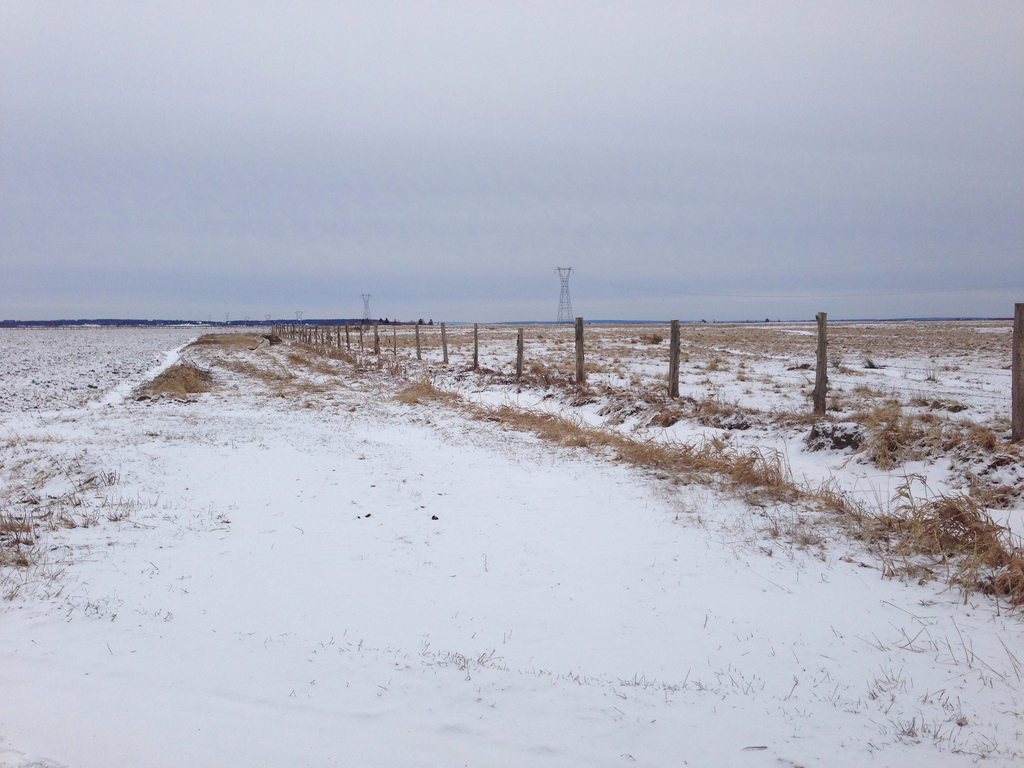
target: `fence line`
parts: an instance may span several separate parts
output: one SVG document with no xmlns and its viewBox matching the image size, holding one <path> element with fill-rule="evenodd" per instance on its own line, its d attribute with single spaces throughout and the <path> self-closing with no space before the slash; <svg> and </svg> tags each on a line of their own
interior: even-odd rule
<svg viewBox="0 0 1024 768">
<path fill-rule="evenodd" d="M 1024 440 L 1024 303 L 1015 304 L 1014 326 L 1011 341 L 1011 368 L 1009 372 L 989 370 L 986 375 L 1011 376 L 1010 413 L 1012 441 L 1017 442 Z M 342 326 L 334 324 L 325 325 L 300 323 L 270 325 L 272 334 L 314 345 L 342 347 Z M 816 317 L 818 328 L 812 397 L 813 412 L 823 416 L 827 411 L 828 378 L 827 329 L 827 313 L 821 312 Z M 967 386 L 955 389 L 898 386 L 885 375 L 882 380 L 863 383 L 880 389 L 927 397 L 976 398 L 1004 402 L 1007 396 L 971 389 Z M 670 399 L 679 397 L 680 328 L 678 319 L 670 322 L 670 333 L 667 392 Z M 575 351 L 575 382 L 580 386 L 586 386 L 584 318 L 577 316 L 574 329 Z M 741 350 L 702 346 L 687 340 L 687 346 L 712 352 L 785 360 L 788 356 L 747 353 Z M 522 378 L 525 356 L 525 330 L 521 327 L 516 330 L 516 378 Z M 480 369 L 479 323 L 472 324 L 472 370 Z M 789 376 L 782 372 L 768 374 L 773 380 L 777 378 L 798 382 L 803 386 L 811 384 L 809 368 L 806 373 Z M 448 333 L 446 323 L 440 322 L 440 342 L 443 365 L 449 365 Z M 938 367 L 921 368 L 893 362 L 888 366 L 896 370 L 936 372 Z M 422 360 L 421 327 L 415 324 L 416 360 Z M 374 355 L 380 355 L 379 323 L 373 323 Z M 398 326 L 393 324 L 391 345 L 394 357 L 398 358 Z M 345 348 L 350 350 L 352 344 L 349 323 L 344 322 Z M 364 349 L 364 323 L 358 325 L 360 351 Z M 845 376 L 837 369 L 835 376 L 845 384 L 856 384 L 837 377 Z"/>
</svg>

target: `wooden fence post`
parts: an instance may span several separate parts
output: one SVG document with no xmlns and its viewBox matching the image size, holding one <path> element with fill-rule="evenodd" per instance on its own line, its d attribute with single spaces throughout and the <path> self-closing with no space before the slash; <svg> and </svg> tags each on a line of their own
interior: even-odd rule
<svg viewBox="0 0 1024 768">
<path fill-rule="evenodd" d="M 351 349 L 350 336 L 349 324 L 347 321 L 345 324 L 345 341 L 347 349 Z"/>
<path fill-rule="evenodd" d="M 671 320 L 670 343 L 670 356 L 668 392 L 670 398 L 678 398 L 679 394 L 680 330 L 678 320 Z"/>
<path fill-rule="evenodd" d="M 375 355 L 379 355 L 380 351 L 379 334 L 379 326 L 378 322 L 373 324 L 374 338 L 374 343 L 373 350 Z"/>
<path fill-rule="evenodd" d="M 479 366 L 478 345 L 478 324 L 474 322 L 473 329 L 473 369 L 477 370 Z"/>
<path fill-rule="evenodd" d="M 524 330 L 521 326 L 518 330 L 517 339 L 516 373 L 517 378 L 521 377 L 523 372 L 524 346 Z"/>
<path fill-rule="evenodd" d="M 361 353 L 364 349 L 364 343 L 363 326 L 362 322 L 359 326 L 359 346 Z"/>
<path fill-rule="evenodd" d="M 1015 307 L 1012 337 L 1012 346 L 1011 365 L 1012 369 L 1011 398 L 1011 442 L 1024 442 L 1024 303 L 1016 303 Z"/>
<path fill-rule="evenodd" d="M 827 313 L 820 312 L 816 314 L 817 326 L 816 375 L 814 390 L 812 394 L 813 410 L 815 414 L 824 415 L 826 411 L 827 377 L 827 327 L 826 323 Z"/>
<path fill-rule="evenodd" d="M 393 355 L 397 360 L 397 326 L 393 326 Z"/>
<path fill-rule="evenodd" d="M 418 322 L 416 325 L 416 333 L 415 337 L 416 347 L 416 352 L 417 360 L 422 360 L 421 350 L 420 327 Z"/>
<path fill-rule="evenodd" d="M 440 323 L 441 333 L 441 338 L 443 357 L 443 364 L 447 365 L 449 361 L 448 356 L 448 347 L 445 322 Z"/>
<path fill-rule="evenodd" d="M 583 317 L 577 317 L 575 321 L 576 370 L 575 379 L 578 384 L 585 383 L 584 342 L 583 321 Z"/>
</svg>

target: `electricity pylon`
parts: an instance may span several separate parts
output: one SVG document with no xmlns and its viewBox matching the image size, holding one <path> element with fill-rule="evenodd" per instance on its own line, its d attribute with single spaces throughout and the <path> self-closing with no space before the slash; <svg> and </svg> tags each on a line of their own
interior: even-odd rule
<svg viewBox="0 0 1024 768">
<path fill-rule="evenodd" d="M 573 271 L 572 267 L 564 268 L 559 267 L 555 269 L 560 277 L 561 287 L 558 310 L 556 323 L 573 323 L 573 314 L 568 284 L 569 278 Z"/>
</svg>

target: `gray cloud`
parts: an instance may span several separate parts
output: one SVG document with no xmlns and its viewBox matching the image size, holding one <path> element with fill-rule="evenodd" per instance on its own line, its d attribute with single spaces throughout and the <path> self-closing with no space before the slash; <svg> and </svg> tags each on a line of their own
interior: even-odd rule
<svg viewBox="0 0 1024 768">
<path fill-rule="evenodd" d="M 284 5 L 66 5 L 6 4 L 0 12 L 0 189 L 0 314 L 17 318 L 114 315 L 158 316 L 287 315 L 300 308 L 309 316 L 359 315 L 359 293 L 371 291 L 379 315 L 476 320 L 551 319 L 558 300 L 554 266 L 572 264 L 574 304 L 588 318 L 804 318 L 823 308 L 835 316 L 1007 315 L 1024 293 L 1024 145 L 1024 83 L 1019 75 L 1024 43 L 1024 10 L 1017 4 L 516 4 L 496 8 L 454 3 Z"/>
</svg>

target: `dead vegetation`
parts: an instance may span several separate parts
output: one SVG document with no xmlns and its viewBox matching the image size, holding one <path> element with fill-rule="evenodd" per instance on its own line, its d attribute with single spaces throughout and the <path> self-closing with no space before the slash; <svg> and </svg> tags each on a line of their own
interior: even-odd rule
<svg viewBox="0 0 1024 768">
<path fill-rule="evenodd" d="M 1024 604 L 1024 549 L 1006 528 L 1000 525 L 971 497 L 963 494 L 944 495 L 925 501 L 916 500 L 910 492 L 908 480 L 897 493 L 901 502 L 893 513 L 877 515 L 872 521 L 879 539 L 889 543 L 887 568 L 894 573 L 900 571 L 914 575 L 933 569 L 944 569 L 949 582 L 959 587 L 966 593 L 976 590 L 1004 599 L 1015 609 Z M 921 565 L 922 558 L 931 560 L 927 565 Z"/>
<path fill-rule="evenodd" d="M 564 446 L 589 449 L 640 468 L 651 470 L 666 479 L 685 484 L 696 482 L 740 489 L 748 500 L 773 503 L 799 500 L 802 492 L 792 479 L 781 453 L 753 448 L 737 449 L 720 440 L 708 440 L 699 445 L 680 442 L 633 439 L 613 430 L 593 426 L 560 415 L 517 408 L 506 405 L 491 408 L 463 403 L 461 407 L 467 409 L 473 418 L 499 423 L 507 428 L 530 432 L 545 440 Z"/>
<path fill-rule="evenodd" d="M 213 377 L 210 371 L 202 369 L 191 363 L 180 363 L 173 365 L 139 388 L 136 395 L 137 400 L 152 398 L 167 397 L 177 399 L 186 399 L 191 395 L 209 392 L 213 382 Z"/>
<path fill-rule="evenodd" d="M 410 405 L 433 401 L 442 401 L 451 402 L 457 399 L 455 395 L 436 388 L 427 376 L 423 376 L 417 381 L 399 390 L 395 396 L 396 400 L 403 404 Z"/>
<path fill-rule="evenodd" d="M 250 350 L 257 345 L 265 337 L 252 333 L 216 333 L 203 335 L 189 345 L 188 349 L 207 347 L 219 348 L 231 352 L 238 352 L 244 350 Z"/>
<path fill-rule="evenodd" d="M 44 568 L 47 563 L 47 534 L 61 529 L 88 528 L 102 521 L 119 522 L 132 516 L 141 503 L 137 498 L 123 498 L 115 491 L 121 480 L 116 471 L 99 470 L 84 453 L 67 453 L 58 442 L 35 436 L 12 435 L 0 447 L 0 586 L 4 599 L 12 599 L 26 583 L 36 580 L 48 581 L 57 574 Z"/>
</svg>

